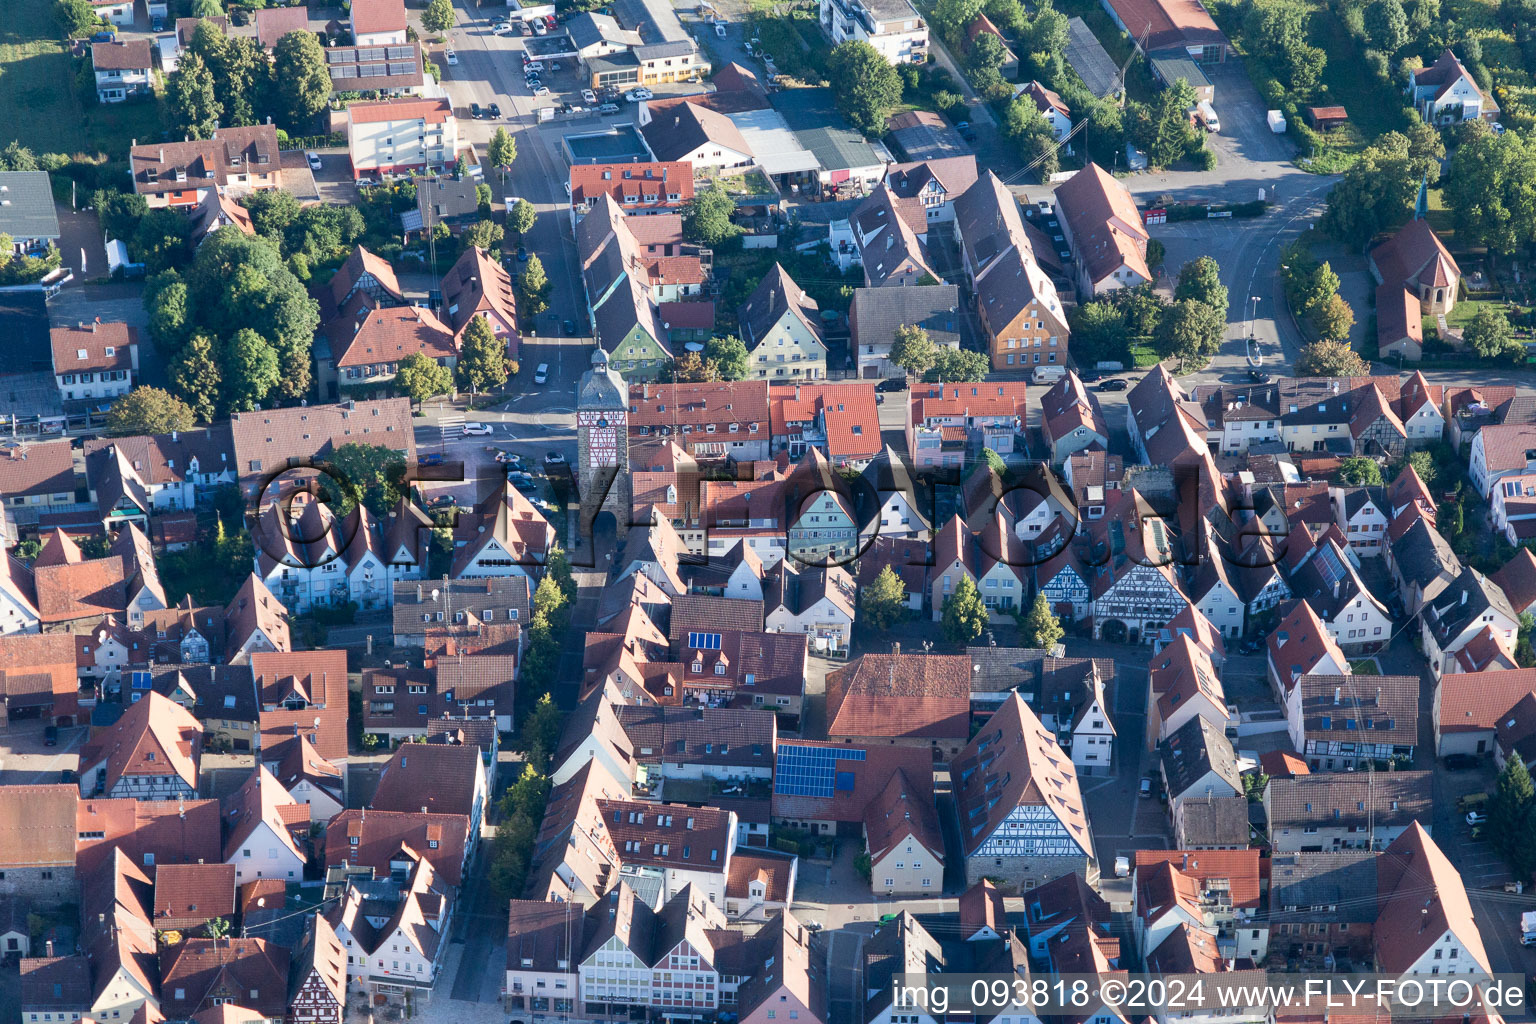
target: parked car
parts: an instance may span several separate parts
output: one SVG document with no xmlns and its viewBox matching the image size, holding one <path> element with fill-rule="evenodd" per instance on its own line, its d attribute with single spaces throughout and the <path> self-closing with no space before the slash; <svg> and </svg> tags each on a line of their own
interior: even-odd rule
<svg viewBox="0 0 1536 1024">
<path fill-rule="evenodd" d="M 515 471 L 507 474 L 507 478 L 517 490 L 524 493 L 537 490 L 537 484 L 532 476 L 525 472 Z"/>
<path fill-rule="evenodd" d="M 1128 876 L 1130 872 L 1129 858 L 1125 856 L 1117 856 L 1115 860 L 1115 876 L 1119 878 L 1123 878 Z"/>
<path fill-rule="evenodd" d="M 524 56 L 524 68 L 525 74 L 532 72 L 542 72 L 544 69 L 542 62 L 537 60 L 528 60 L 526 53 Z"/>
<path fill-rule="evenodd" d="M 492 102 L 488 107 L 489 116 L 493 119 L 501 119 L 502 113 L 499 104 Z"/>
<path fill-rule="evenodd" d="M 1150 798 L 1153 792 L 1152 779 L 1146 776 L 1140 778 L 1139 789 L 1139 798 Z"/>
<path fill-rule="evenodd" d="M 602 115 L 610 115 L 619 113 L 621 108 L 618 104 L 612 103 L 603 103 L 597 107 L 597 112 Z"/>
<path fill-rule="evenodd" d="M 566 319 L 562 321 L 562 327 L 563 333 L 567 336 L 575 336 L 577 332 L 577 326 L 575 321 L 571 319 Z"/>
<path fill-rule="evenodd" d="M 522 263 L 528 261 L 528 254 L 526 248 L 520 245 L 516 250 L 516 255 L 518 262 Z"/>
<path fill-rule="evenodd" d="M 515 466 L 521 466 L 521 458 L 519 454 L 503 451 L 498 451 L 495 456 L 495 461 L 499 463 Z"/>
<path fill-rule="evenodd" d="M 44 746 L 51 747 L 57 746 L 59 732 L 57 726 L 51 724 L 45 727 L 44 734 Z"/>
<path fill-rule="evenodd" d="M 566 456 L 557 451 L 551 450 L 546 453 L 544 461 L 546 465 L 562 465 L 567 464 Z"/>
<path fill-rule="evenodd" d="M 908 380 L 904 377 L 891 377 L 878 382 L 875 388 L 876 392 L 888 393 L 904 391 L 908 389 Z"/>
<path fill-rule="evenodd" d="M 1251 381 L 1262 384 L 1269 383 L 1272 379 L 1271 374 L 1262 370 L 1256 368 L 1252 368 L 1247 371 L 1247 376 Z"/>
<path fill-rule="evenodd" d="M 466 423 L 462 426 L 462 431 L 463 435 L 480 436 L 489 435 L 493 433 L 493 425 L 483 422 L 472 422 Z"/>
<path fill-rule="evenodd" d="M 1469 770 L 1477 767 L 1479 759 L 1473 755 L 1465 754 L 1451 754 L 1444 758 L 1445 769 L 1452 772 Z"/>
<path fill-rule="evenodd" d="M 96 43 L 111 43 L 115 38 L 115 33 L 112 31 L 101 31 L 94 33 L 91 37 L 91 42 Z"/>
<path fill-rule="evenodd" d="M 1127 382 L 1122 378 L 1110 378 L 1101 381 L 1096 385 L 1096 390 L 1100 392 L 1118 392 L 1127 390 L 1128 386 Z"/>
<path fill-rule="evenodd" d="M 551 92 L 547 87 L 539 86 L 533 89 L 533 95 L 536 97 L 550 96 Z"/>
<path fill-rule="evenodd" d="M 580 93 L 584 102 L 590 105 L 597 103 L 597 97 L 593 90 L 589 88 L 583 88 Z"/>
<path fill-rule="evenodd" d="M 499 36 L 513 35 L 514 31 L 512 24 L 505 22 L 499 22 L 492 27 L 493 34 Z"/>
<path fill-rule="evenodd" d="M 470 103 L 470 115 L 472 119 L 481 119 L 483 115 L 482 107 L 477 103 Z"/>
<path fill-rule="evenodd" d="M 458 63 L 458 59 L 455 51 L 451 48 L 446 48 L 444 51 L 444 55 L 446 63 L 451 66 L 456 66 Z"/>
<path fill-rule="evenodd" d="M 418 456 L 418 465 L 423 466 L 434 466 L 441 465 L 444 460 L 444 456 L 440 453 L 429 453 Z"/>
<path fill-rule="evenodd" d="M 164 18 L 157 16 L 151 20 L 151 31 L 157 33 L 164 31 Z"/>
<path fill-rule="evenodd" d="M 549 365 L 546 363 L 542 363 L 537 366 L 534 379 L 535 384 L 542 385 L 547 383 L 549 374 Z"/>
<path fill-rule="evenodd" d="M 320 156 L 316 153 L 312 151 L 306 151 L 305 156 L 311 171 L 319 171 L 323 168 Z"/>
<path fill-rule="evenodd" d="M 634 102 L 646 101 L 654 97 L 650 90 L 643 88 L 636 88 L 627 92 L 624 97 L 627 101 Z"/>
<path fill-rule="evenodd" d="M 545 35 L 549 30 L 548 26 L 543 22 L 535 21 L 530 24 L 535 35 Z"/>
</svg>

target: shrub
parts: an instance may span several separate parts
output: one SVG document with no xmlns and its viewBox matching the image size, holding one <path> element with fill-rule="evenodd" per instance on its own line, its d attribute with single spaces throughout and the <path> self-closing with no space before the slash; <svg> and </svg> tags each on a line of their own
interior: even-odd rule
<svg viewBox="0 0 1536 1024">
<path fill-rule="evenodd" d="M 1216 167 L 1217 161 L 1215 152 L 1209 148 L 1203 147 L 1197 150 L 1193 156 L 1193 161 L 1199 170 L 1208 171 L 1212 170 Z"/>
</svg>

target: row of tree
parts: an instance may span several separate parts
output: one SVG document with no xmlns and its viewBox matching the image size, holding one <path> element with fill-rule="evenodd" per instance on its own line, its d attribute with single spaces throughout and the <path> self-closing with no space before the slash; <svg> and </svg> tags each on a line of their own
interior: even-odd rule
<svg viewBox="0 0 1536 1024">
<path fill-rule="evenodd" d="M 1340 280 L 1327 261 L 1319 263 L 1303 240 L 1298 240 L 1287 247 L 1282 257 L 1282 279 L 1288 303 L 1297 316 L 1306 318 L 1319 339 L 1326 342 L 1345 342 L 1354 323 L 1354 312 L 1339 293 Z"/>
<path fill-rule="evenodd" d="M 208 138 L 216 127 L 253 125 L 268 117 L 290 132 L 308 134 L 315 117 L 328 106 L 332 85 L 324 50 L 313 32 L 292 31 L 279 39 L 270 58 L 252 37 L 229 36 L 215 23 L 204 20 L 197 25 L 175 68 L 166 78 L 166 106 L 173 135 Z"/>
<path fill-rule="evenodd" d="M 1178 358 L 1184 367 L 1203 363 L 1220 348 L 1226 332 L 1229 300 L 1227 287 L 1220 282 L 1220 268 L 1214 258 L 1205 255 L 1182 266 L 1171 303 L 1163 300 L 1149 285 L 1120 290 L 1079 305 L 1072 315 L 1071 340 L 1074 357 L 1080 365 L 1091 365 L 1102 360 L 1129 362 L 1132 345 L 1149 342 L 1161 358 Z"/>
</svg>

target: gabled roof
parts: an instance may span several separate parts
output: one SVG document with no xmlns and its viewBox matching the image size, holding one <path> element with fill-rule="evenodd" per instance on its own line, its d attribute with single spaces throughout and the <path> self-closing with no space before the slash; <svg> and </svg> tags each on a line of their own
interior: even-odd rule
<svg viewBox="0 0 1536 1024">
<path fill-rule="evenodd" d="M 399 746 L 384 767 L 370 805 L 370 809 L 408 812 L 426 809 L 431 812 L 457 814 L 472 818 L 476 795 L 476 783 L 480 770 L 480 755 L 477 748 L 469 746 L 409 743 Z"/>
<path fill-rule="evenodd" d="M 876 736 L 954 738 L 968 736 L 970 661 L 962 655 L 867 654 L 829 675 L 826 681 L 828 736 Z"/>
<path fill-rule="evenodd" d="M 280 843 L 302 862 L 308 860 L 290 835 L 283 809 L 297 806 L 283 786 L 265 766 L 257 765 L 240 789 L 223 801 L 223 816 L 226 829 L 225 854 L 226 863 L 235 860 L 241 848 L 260 824 L 266 823 Z"/>
<path fill-rule="evenodd" d="M 163 1011 L 171 1018 L 188 1016 L 213 1005 L 212 1000 L 238 993 L 240 1005 L 252 1008 L 264 1018 L 286 1015 L 288 979 L 291 954 L 288 948 L 262 939 L 261 938 L 190 938 L 163 951 L 160 958 L 161 1004 Z"/>
<path fill-rule="evenodd" d="M 461 883 L 464 854 L 470 822 L 465 815 L 347 809 L 332 818 L 326 832 L 325 863 L 372 867 L 376 873 L 388 873 L 391 859 L 405 847 L 417 852 L 448 885 L 457 886 Z"/>
<path fill-rule="evenodd" d="M 1126 188 L 1095 163 L 1091 163 L 1055 189 L 1060 216 L 1065 219 L 1070 231 L 1076 258 L 1085 265 L 1090 281 L 1099 281 L 1123 264 L 1146 280 L 1152 278 L 1143 253 L 1149 237 L 1134 202 Z M 1155 0 L 1128 0 L 1153 7 Z M 1190 6 L 1199 8 L 1195 0 L 1181 0 Z"/>
<path fill-rule="evenodd" d="M 542 973 L 576 973 L 579 955 L 585 946 L 585 929 L 588 918 L 581 905 L 567 901 L 553 902 L 515 899 L 510 901 L 506 947 L 506 966 L 508 971 L 530 971 Z"/>
<path fill-rule="evenodd" d="M 818 305 L 790 276 L 780 263 L 775 262 L 737 312 L 743 340 L 750 350 L 768 338 L 770 332 L 788 315 L 793 316 L 818 341 L 822 336 Z"/>
<path fill-rule="evenodd" d="M 1369 255 L 1385 284 L 1402 284 L 1415 293 L 1421 288 L 1451 288 L 1461 275 L 1460 268 L 1426 220 L 1413 219 L 1370 250 Z"/>
<path fill-rule="evenodd" d="M 1096 396 L 1089 392 L 1075 371 L 1070 371 L 1041 396 L 1042 426 L 1047 440 L 1054 441 L 1070 436 L 1078 429 L 1085 429 L 1105 439 L 1109 438 L 1109 429 Z"/>
<path fill-rule="evenodd" d="M 129 707 L 114 725 L 92 737 L 80 751 L 80 764 L 83 771 L 106 762 L 102 788 L 108 793 L 122 777 L 177 775 L 194 792 L 197 788 L 203 726 L 187 711 L 154 691 L 150 691 Z"/>
<path fill-rule="evenodd" d="M 1508 563 L 1488 578 L 1502 589 L 1512 609 L 1521 613 L 1528 611 L 1536 602 L 1536 556 L 1529 548 L 1520 547 Z"/>
<path fill-rule="evenodd" d="M 91 45 L 93 68 L 98 71 L 115 70 L 147 70 L 153 66 L 153 45 L 146 39 L 129 39 L 124 41 L 96 42 Z"/>
<path fill-rule="evenodd" d="M 881 451 L 882 445 L 877 401 L 873 381 L 769 385 L 769 402 L 773 437 L 777 439 L 798 431 L 791 424 L 820 424 L 825 432 L 828 457 L 835 460 L 862 460 L 872 458 Z"/>
<path fill-rule="evenodd" d="M 509 275 L 501 265 L 491 259 L 486 249 L 471 246 L 463 253 L 444 277 L 441 285 L 446 321 L 456 333 L 461 336 L 473 315 L 493 312 L 506 324 L 509 330 L 515 330 L 518 323 L 516 312 L 517 300 Z"/>
<path fill-rule="evenodd" d="M 1093 856 L 1093 843 L 1074 764 L 1016 691 L 1010 694 L 984 727 L 951 762 L 950 771 L 956 786 L 956 805 L 960 823 L 962 847 L 967 857 L 975 854 L 999 826 L 1016 808 L 1027 805 L 1044 807 L 1056 818 L 1065 833 L 1089 857 Z"/>
<path fill-rule="evenodd" d="M 968 940 L 983 928 L 990 929 L 1000 936 L 1006 936 L 1010 929 L 1003 895 L 989 879 L 984 878 L 965 890 L 958 899 L 958 913 L 961 939 Z"/>
<path fill-rule="evenodd" d="M 1236 761 L 1236 757 L 1231 743 L 1218 726 L 1205 717 L 1194 716 L 1159 745 L 1160 761 L 1171 799 L 1205 795 L 1193 791 L 1193 787 L 1202 783 L 1208 773 L 1213 773 L 1236 793 L 1244 792 Z M 1211 795 L 1231 795 L 1225 792 Z"/>
<path fill-rule="evenodd" d="M 1536 669 L 1518 668 L 1477 672 L 1456 672 L 1444 674 L 1437 687 L 1435 696 L 1439 706 L 1438 727 L 1441 733 L 1491 730 L 1495 728 L 1501 716 L 1523 696 L 1536 689 Z"/>
<path fill-rule="evenodd" d="M 405 6 L 403 0 L 357 0 L 351 11 L 351 22 L 353 30 L 360 34 L 372 34 L 394 32 L 403 32 L 407 27 Z"/>
<path fill-rule="evenodd" d="M 161 864 L 156 867 L 154 882 L 154 925 L 161 930 L 185 930 L 201 926 L 206 921 L 216 918 L 232 919 L 235 907 L 235 885 L 236 869 L 234 864 Z"/>
<path fill-rule="evenodd" d="M 1308 827 L 1365 828 L 1369 822 L 1378 830 L 1401 828 L 1414 820 L 1429 816 L 1432 798 L 1431 771 L 1407 770 L 1394 772 L 1327 772 L 1283 778 L 1271 777 L 1265 796 L 1271 829 L 1302 829 Z"/>
<path fill-rule="evenodd" d="M 1422 610 L 1424 625 L 1434 636 L 1442 649 L 1462 635 L 1469 627 L 1482 620 L 1485 614 L 1499 614 L 1512 621 L 1518 621 L 1519 616 L 1495 583 L 1472 567 L 1468 567 Z"/>
<path fill-rule="evenodd" d="M 1446 932 L 1453 933 L 1483 972 L 1491 972 L 1490 963 L 1461 876 L 1417 820 L 1389 845 L 1378 861 L 1378 897 L 1381 907 L 1373 932 L 1380 969 L 1391 974 L 1401 972 L 1415 964 Z"/>
<path fill-rule="evenodd" d="M 641 129 L 646 141 L 659 161 L 674 161 L 690 155 L 701 146 L 711 143 L 740 154 L 751 155 L 751 149 L 738 128 L 725 114 L 699 103 L 687 101 L 660 110 L 652 108 L 652 119 Z"/>
<path fill-rule="evenodd" d="M 12 785 L 4 788 L 5 799 L 0 801 L 0 865 L 16 868 L 41 866 L 49 870 L 74 863 L 75 825 L 79 791 L 73 785 Z"/>
<path fill-rule="evenodd" d="M 945 848 L 931 789 L 931 777 L 915 782 L 900 769 L 892 774 L 885 787 L 867 809 L 863 820 L 868 854 L 877 861 L 904 839 L 915 840 L 942 862 Z"/>
</svg>

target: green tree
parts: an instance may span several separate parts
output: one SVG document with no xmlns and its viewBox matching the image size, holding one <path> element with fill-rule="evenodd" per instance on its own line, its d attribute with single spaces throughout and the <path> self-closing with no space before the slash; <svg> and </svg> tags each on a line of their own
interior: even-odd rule
<svg viewBox="0 0 1536 1024">
<path fill-rule="evenodd" d="M 1042 181 L 1048 180 L 1060 168 L 1058 148 L 1051 126 L 1046 121 L 1032 99 L 1021 96 L 1009 102 L 1004 116 L 1003 132 L 1014 144 L 1021 160 L 1034 169 Z"/>
<path fill-rule="evenodd" d="M 1481 244 L 1498 254 L 1511 254 L 1536 235 L 1536 144 L 1523 132 L 1506 132 L 1497 136 L 1485 130 L 1477 132 L 1459 147 L 1452 158 L 1449 176 L 1442 193 L 1446 204 L 1454 213 L 1457 238 L 1473 244 Z"/>
<path fill-rule="evenodd" d="M 211 423 L 219 406 L 222 387 L 222 375 L 215 359 L 213 343 L 208 334 L 196 333 L 186 343 L 168 368 L 170 388 L 186 402 L 200 422 Z"/>
<path fill-rule="evenodd" d="M 87 37 L 100 29 L 104 23 L 91 4 L 89 0 L 59 0 L 54 7 L 55 17 L 66 36 L 73 38 Z"/>
<path fill-rule="evenodd" d="M 394 380 L 395 388 L 419 405 L 429 398 L 450 392 L 453 387 L 453 372 L 447 367 L 440 364 L 423 352 L 415 352 L 401 361 Z"/>
<path fill-rule="evenodd" d="M 485 317 L 472 317 L 464 332 L 462 349 L 456 366 L 460 386 L 473 392 L 486 391 L 503 385 L 507 380 L 506 346 L 494 333 Z"/>
<path fill-rule="evenodd" d="M 195 53 L 183 54 L 175 70 L 166 79 L 166 106 L 171 118 L 171 127 L 174 134 L 183 134 L 202 139 L 209 138 L 223 116 L 223 106 L 218 100 L 215 80 L 212 72 L 202 58 Z"/>
<path fill-rule="evenodd" d="M 1198 102 L 1195 93 L 1185 80 L 1179 78 L 1172 85 L 1161 91 L 1150 105 L 1138 105 L 1134 113 L 1133 133 L 1138 143 L 1147 152 L 1149 163 L 1156 167 L 1167 167 L 1198 146 L 1200 139 L 1189 119 L 1188 110 Z"/>
<path fill-rule="evenodd" d="M 1437 138 L 1431 139 L 1416 131 L 1408 135 L 1390 131 L 1364 149 L 1329 193 L 1327 208 L 1319 222 L 1319 227 L 1335 239 L 1361 247 L 1379 232 L 1397 227 L 1409 218 L 1422 181 L 1435 185 L 1439 176 L 1439 156 L 1444 155 Z M 1446 202 L 1455 209 L 1455 202 L 1448 193 Z M 1451 192 L 1455 186 L 1449 183 L 1446 191 Z M 1474 186 L 1480 196 L 1482 186 Z"/>
<path fill-rule="evenodd" d="M 440 35 L 447 32 L 455 23 L 455 17 L 451 0 L 431 0 L 421 17 L 422 26 L 428 32 L 435 35 Z"/>
<path fill-rule="evenodd" d="M 1310 316 L 1339 292 L 1340 280 L 1336 273 L 1332 271 L 1330 263 L 1324 262 L 1315 265 L 1309 274 L 1298 283 L 1296 295 L 1293 304 L 1305 314 Z"/>
<path fill-rule="evenodd" d="M 191 321 L 187 286 L 178 274 L 171 271 L 151 279 L 145 293 L 145 303 L 149 316 L 149 330 L 159 350 L 167 354 L 175 352 L 187 337 Z"/>
<path fill-rule="evenodd" d="M 673 359 L 664 372 L 664 382 L 677 383 L 702 383 L 720 380 L 719 368 L 714 364 L 707 362 L 696 352 L 686 352 Z"/>
<path fill-rule="evenodd" d="M 562 724 L 562 715 L 547 691 L 539 698 L 531 712 L 524 719 L 521 731 L 530 766 L 541 771 L 548 770 L 550 759 L 557 748 Z"/>
<path fill-rule="evenodd" d="M 1509 758 L 1497 781 L 1496 789 L 1488 805 L 1486 829 L 1496 850 L 1509 862 L 1517 878 L 1528 879 L 1536 862 L 1536 849 L 1529 844 L 1535 788 L 1522 757 Z"/>
<path fill-rule="evenodd" d="M 147 211 L 138 223 L 129 244 L 133 260 L 144 263 L 148 274 L 154 275 L 181 267 L 190 257 L 189 241 L 192 222 L 186 215 L 176 209 L 161 208 Z"/>
<path fill-rule="evenodd" d="M 520 238 L 524 236 L 534 227 L 537 217 L 536 207 L 525 199 L 520 198 L 508 211 L 508 225 Z"/>
<path fill-rule="evenodd" d="M 206 921 L 205 930 L 207 937 L 217 940 L 227 938 L 230 934 L 230 923 L 226 918 L 218 917 Z"/>
<path fill-rule="evenodd" d="M 920 376 L 933 366 L 939 355 L 939 346 L 933 342 L 925 329 L 916 325 L 899 325 L 896 330 L 889 357 L 891 363 L 902 368 L 909 376 Z"/>
<path fill-rule="evenodd" d="M 1368 457 L 1351 456 L 1341 460 L 1339 469 L 1336 474 L 1336 479 L 1340 484 L 1362 486 L 1379 486 L 1384 482 L 1378 464 Z"/>
<path fill-rule="evenodd" d="M 225 408 L 231 412 L 247 411 L 264 400 L 277 385 L 280 378 L 280 365 L 277 351 L 262 335 L 249 328 L 242 328 L 233 334 L 225 344 L 220 364 L 223 371 L 223 399 Z"/>
<path fill-rule="evenodd" d="M 530 255 L 524 267 L 521 279 L 522 307 L 528 314 L 538 314 L 547 308 L 547 298 L 551 287 L 540 258 L 536 255 Z"/>
<path fill-rule="evenodd" d="M 1069 344 L 1074 358 L 1079 365 L 1091 366 L 1101 360 L 1124 361 L 1128 340 L 1124 315 L 1116 305 L 1108 301 L 1090 301 L 1080 305 L 1073 311 Z"/>
<path fill-rule="evenodd" d="M 1513 329 L 1503 309 L 1494 305 L 1481 305 L 1463 330 L 1464 340 L 1479 356 L 1488 359 L 1520 359 L 1524 353 L 1524 346 L 1514 338 Z"/>
<path fill-rule="evenodd" d="M 462 237 L 464 246 L 485 249 L 491 249 L 503 240 L 505 233 L 503 226 L 491 220 L 482 219 L 464 230 Z M 538 258 L 530 257 L 530 263 Z"/>
<path fill-rule="evenodd" d="M 972 43 L 967 58 L 967 66 L 974 72 L 982 73 L 989 72 L 997 72 L 1007 60 L 1007 48 L 1000 38 L 990 33 L 980 33 Z"/>
<path fill-rule="evenodd" d="M 739 337 L 733 336 L 713 337 L 706 342 L 703 354 L 705 361 L 715 366 L 719 379 L 727 381 L 737 381 L 745 379 L 749 372 L 749 355 L 744 343 Z"/>
<path fill-rule="evenodd" d="M 1418 476 L 1425 486 L 1432 491 L 1439 476 L 1438 468 L 1433 455 L 1430 451 L 1423 449 L 1417 449 L 1408 453 L 1403 472 L 1412 469 Z"/>
<path fill-rule="evenodd" d="M 293 31 L 279 38 L 273 54 L 273 74 L 279 106 L 285 126 L 289 131 L 304 134 L 312 127 L 313 118 L 328 106 L 331 89 L 331 81 L 324 51 L 314 33 L 306 31 Z"/>
<path fill-rule="evenodd" d="M 697 190 L 692 198 L 684 207 L 684 235 L 689 241 L 711 247 L 716 247 L 742 233 L 743 229 L 730 220 L 736 211 L 736 203 L 727 192 L 716 183 Z"/>
<path fill-rule="evenodd" d="M 968 575 L 962 574 L 954 590 L 943 602 L 942 609 L 941 630 L 945 638 L 954 643 L 968 643 L 979 636 L 990 620 L 983 600 L 975 584 Z"/>
<path fill-rule="evenodd" d="M 1158 326 L 1155 342 L 1158 353 L 1165 358 L 1179 358 L 1181 365 L 1200 361 L 1217 350 L 1225 333 L 1226 325 L 1225 317 L 1205 303 L 1189 299 L 1174 302 Z"/>
<path fill-rule="evenodd" d="M 1059 642 L 1066 633 L 1058 617 L 1053 612 L 1048 597 L 1043 593 L 1037 593 L 1034 601 L 1027 614 L 1021 617 L 1019 624 L 1022 645 L 1028 648 L 1051 649 Z"/>
<path fill-rule="evenodd" d="M 281 251 L 286 253 L 287 245 L 285 235 L 290 226 L 296 221 L 301 210 L 300 204 L 292 193 L 282 189 L 264 189 L 255 191 L 242 198 L 242 202 L 250 216 L 254 230 Z"/>
<path fill-rule="evenodd" d="M 907 618 L 905 585 L 891 566 L 887 564 L 870 585 L 859 589 L 859 605 L 863 621 L 882 633 Z"/>
<path fill-rule="evenodd" d="M 487 157 L 491 164 L 501 170 L 504 179 L 506 171 L 510 169 L 517 157 L 517 149 L 516 142 L 503 126 L 498 126 L 488 144 L 487 149 Z M 526 200 L 519 200 L 520 204 Z"/>
<path fill-rule="evenodd" d="M 838 109 L 855 129 L 874 139 L 884 134 L 887 114 L 901 99 L 902 89 L 900 77 L 893 66 L 872 45 L 860 40 L 849 40 L 833 48 L 828 63 L 830 83 L 835 94 Z"/>
<path fill-rule="evenodd" d="M 1178 282 L 1173 295 L 1174 300 L 1192 299 L 1206 304 L 1216 311 L 1225 319 L 1229 310 L 1228 289 L 1221 283 L 1219 265 L 1215 259 L 1209 256 L 1202 256 L 1184 264 L 1179 273 Z"/>
<path fill-rule="evenodd" d="M 92 194 L 91 204 L 96 210 L 100 224 L 106 238 L 127 241 L 133 237 L 141 220 L 148 211 L 146 197 L 133 193 L 126 193 L 110 189 L 99 189 Z"/>
<path fill-rule="evenodd" d="M 161 434 L 192 429 L 195 424 L 194 411 L 184 402 L 161 388 L 139 386 L 113 402 L 106 421 L 106 432 L 114 437 L 145 434 Z"/>
<path fill-rule="evenodd" d="M 1410 37 L 1408 19 L 1400 0 L 1373 0 L 1364 10 L 1364 25 L 1369 38 L 1374 47 L 1390 56 L 1408 44 Z"/>
<path fill-rule="evenodd" d="M 1007 469 L 1006 463 L 998 453 L 990 447 L 983 447 L 980 453 L 981 462 L 985 463 L 990 470 L 1000 476 L 1006 475 Z M 978 467 L 976 474 L 984 472 Z"/>
<path fill-rule="evenodd" d="M 1369 371 L 1365 361 L 1344 341 L 1316 341 L 1301 348 L 1301 355 L 1296 356 L 1296 376 L 1366 376 Z"/>
<path fill-rule="evenodd" d="M 1536 633 L 1536 617 L 1527 611 L 1520 615 L 1516 652 L 1515 652 L 1517 664 L 1523 668 L 1536 667 L 1536 648 L 1533 648 L 1533 633 Z"/>
<path fill-rule="evenodd" d="M 962 39 L 965 30 L 984 10 L 985 0 L 938 0 L 934 7 L 932 24 L 939 29 L 944 38 L 954 45 Z"/>
<path fill-rule="evenodd" d="M 932 365 L 923 376 L 924 381 L 940 383 L 975 383 L 983 380 L 991 367 L 986 355 L 968 350 L 939 347 Z"/>
<path fill-rule="evenodd" d="M 1320 337 L 1326 340 L 1345 343 L 1350 330 L 1354 323 L 1354 315 L 1352 309 L 1339 294 L 1335 293 L 1329 299 L 1313 309 L 1311 313 L 1311 320 Z"/>
<path fill-rule="evenodd" d="M 334 449 L 326 461 L 340 489 L 338 511 L 345 516 L 360 503 L 378 519 L 386 518 L 405 492 L 405 461 L 398 452 L 386 446 L 351 442 Z"/>
</svg>

